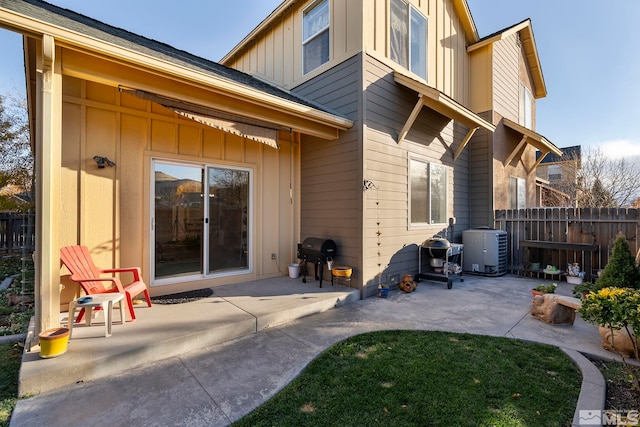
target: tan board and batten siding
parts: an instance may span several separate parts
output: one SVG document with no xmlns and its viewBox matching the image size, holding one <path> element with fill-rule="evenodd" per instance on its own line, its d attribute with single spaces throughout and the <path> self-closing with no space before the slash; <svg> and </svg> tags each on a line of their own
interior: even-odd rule
<svg viewBox="0 0 640 427">
<path fill-rule="evenodd" d="M 275 150 L 257 142 L 210 128 L 185 119 L 157 104 L 118 92 L 117 88 L 72 77 L 64 77 L 63 128 L 62 218 L 61 245 L 67 245 L 81 242 L 89 247 L 97 264 L 106 267 L 114 265 L 140 265 L 145 275 L 150 271 L 150 214 L 151 158 L 199 164 L 231 165 L 250 168 L 253 172 L 254 235 L 253 270 L 251 277 L 267 277 L 283 274 L 269 257 L 271 253 L 279 253 L 285 268 L 289 259 L 294 257 L 297 221 L 289 196 L 290 176 L 297 180 L 297 171 L 290 167 L 297 162 L 298 144 L 291 145 L 289 132 L 279 134 L 280 150 Z M 190 285 L 183 284 L 162 286 L 162 293 L 202 287 L 206 282 L 195 282 Z M 94 155 L 106 156 L 116 163 L 117 167 L 98 169 L 92 159 Z M 223 282 L 248 280 L 247 274 L 236 278 L 226 277 Z M 205 286 L 215 286 L 219 282 L 215 279 L 208 279 Z"/>
<path fill-rule="evenodd" d="M 315 77 L 356 54 L 363 51 L 394 68 L 399 67 L 389 60 L 389 0 L 330 0 L 330 61 L 304 76 L 302 70 L 302 25 L 303 11 L 316 0 L 296 2 L 260 34 L 249 40 L 241 50 L 232 52 L 220 62 L 225 65 L 262 78 L 284 88 L 291 89 Z M 428 18 L 428 83 L 465 106 L 469 104 L 469 60 L 466 50 L 467 39 L 461 22 L 458 17 L 460 1 L 444 0 L 407 0 Z"/>
<path fill-rule="evenodd" d="M 469 193 L 465 182 L 469 180 L 468 151 L 464 150 L 454 165 L 453 154 L 469 129 L 425 107 L 405 140 L 399 144 L 396 139 L 418 99 L 418 93 L 394 83 L 393 70 L 409 73 L 389 59 L 389 4 L 387 0 L 331 0 L 330 61 L 308 74 L 302 75 L 301 33 L 303 10 L 314 2 L 296 2 L 279 18 L 274 19 L 264 32 L 247 41 L 241 50 L 234 51 L 223 60 L 224 64 L 259 77 L 300 94 L 337 111 L 355 121 L 354 128 L 332 143 L 303 136 L 301 143 L 301 236 L 319 236 L 335 238 L 340 252 L 338 261 L 354 267 L 354 285 L 366 285 L 366 296 L 374 293 L 378 273 L 382 271 L 382 281 L 399 280 L 404 273 L 417 274 L 417 246 L 433 234 L 446 231 L 446 224 L 412 228 L 408 222 L 409 214 L 408 163 L 410 157 L 448 165 L 448 215 L 462 219 L 456 226 L 456 233 L 468 227 Z M 466 51 L 467 35 L 458 15 L 461 2 L 448 0 L 410 0 L 428 18 L 428 83 L 465 106 L 470 102 L 469 75 L 470 59 Z M 362 191 L 363 180 L 370 180 L 379 188 Z M 359 110 L 362 117 L 353 117 Z"/>
<path fill-rule="evenodd" d="M 271 24 L 264 34 L 257 38 L 250 41 L 248 48 L 221 62 L 225 65 L 264 79 L 286 89 L 290 89 L 298 85 L 303 81 L 320 74 L 340 62 L 361 51 L 362 29 L 362 1 L 368 2 L 371 0 L 332 0 L 330 6 L 331 37 L 330 46 L 330 61 L 302 78 L 302 14 L 305 9 L 315 1 L 307 1 L 295 2 L 291 7 L 281 18 Z"/>
</svg>

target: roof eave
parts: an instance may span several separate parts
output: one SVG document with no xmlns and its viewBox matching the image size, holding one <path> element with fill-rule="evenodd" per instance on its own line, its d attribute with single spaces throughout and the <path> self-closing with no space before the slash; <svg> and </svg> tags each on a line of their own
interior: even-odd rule
<svg viewBox="0 0 640 427">
<path fill-rule="evenodd" d="M 209 74 L 110 43 L 64 28 L 7 10 L 0 8 L 0 15 L 2 15 L 3 26 L 25 34 L 36 37 L 45 34 L 51 35 L 58 45 L 67 47 L 75 50 L 88 51 L 114 59 L 118 60 L 131 65 L 144 68 L 194 84 L 198 84 L 213 90 L 222 91 L 232 96 L 263 104 L 272 108 L 287 112 L 299 117 L 304 117 L 317 123 L 334 127 L 338 130 L 347 130 L 353 126 L 353 122 L 345 118 L 263 92 L 254 89 L 228 79 Z"/>
<path fill-rule="evenodd" d="M 470 44 L 478 41 L 479 39 L 478 31 L 469 8 L 467 0 L 453 0 L 453 4 L 465 32 L 466 42 Z"/>
<path fill-rule="evenodd" d="M 285 0 L 268 16 L 255 28 L 246 36 L 228 53 L 218 62 L 224 65 L 231 60 L 249 44 L 253 40 L 257 38 L 278 19 L 285 14 L 288 9 L 299 0 Z"/>
<path fill-rule="evenodd" d="M 552 153 L 556 155 L 561 156 L 563 152 L 559 147 L 540 134 L 506 118 L 503 118 L 503 123 L 508 127 L 520 133 L 527 138 L 530 144 L 543 153 L 543 157 L 548 153 Z"/>
<path fill-rule="evenodd" d="M 520 33 L 520 38 L 524 51 L 527 62 L 528 68 L 533 80 L 535 88 L 534 93 L 534 97 L 538 99 L 546 97 L 547 93 L 546 85 L 543 74 L 530 19 L 526 19 L 520 23 L 508 28 L 503 31 L 498 32 L 492 36 L 484 38 L 468 46 L 466 51 L 469 53 L 493 44 L 498 41 L 502 40 L 516 33 Z"/>
</svg>

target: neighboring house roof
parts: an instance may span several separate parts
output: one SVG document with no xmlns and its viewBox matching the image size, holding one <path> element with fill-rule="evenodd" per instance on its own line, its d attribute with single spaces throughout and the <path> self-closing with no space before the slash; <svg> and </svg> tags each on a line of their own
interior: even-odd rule
<svg viewBox="0 0 640 427">
<path fill-rule="evenodd" d="M 564 161 L 563 157 L 571 159 L 581 159 L 581 145 L 562 148 L 562 155 L 551 154 L 551 153 L 544 157 L 544 159 L 540 162 L 541 164 L 556 163 Z M 536 161 L 541 155 L 542 157 L 542 152 L 536 151 Z"/>
<path fill-rule="evenodd" d="M 535 86 L 533 92 L 536 99 L 543 98 L 547 95 L 547 91 L 533 32 L 531 21 L 529 18 L 519 23 L 489 35 L 468 46 L 467 52 L 471 52 L 496 42 L 514 34 L 519 32 L 520 41 L 522 45 L 527 62 L 529 71 L 531 75 Z"/>
<path fill-rule="evenodd" d="M 53 29 L 61 30 L 53 35 L 56 40 L 70 46 L 76 46 L 105 53 L 119 59 L 146 61 L 145 65 L 153 64 L 156 68 L 162 68 L 166 64 L 179 67 L 176 75 L 186 80 L 206 78 L 210 88 L 214 84 L 218 84 L 230 91 L 246 92 L 250 91 L 257 94 L 256 102 L 279 101 L 282 105 L 300 113 L 314 115 L 320 120 L 331 122 L 346 130 L 352 126 L 352 122 L 339 114 L 315 103 L 246 74 L 165 44 L 104 23 L 72 11 L 39 0 L 0 0 L 0 12 L 4 11 L 8 13 L 7 18 L 12 18 L 10 22 L 14 28 L 27 34 L 40 30 L 45 33 Z M 180 70 L 195 72 L 190 74 Z"/>
</svg>

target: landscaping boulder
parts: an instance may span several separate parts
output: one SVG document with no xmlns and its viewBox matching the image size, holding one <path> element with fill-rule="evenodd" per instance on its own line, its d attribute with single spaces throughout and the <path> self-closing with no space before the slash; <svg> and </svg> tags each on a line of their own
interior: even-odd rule
<svg viewBox="0 0 640 427">
<path fill-rule="evenodd" d="M 577 298 L 566 297 L 554 294 L 539 295 L 534 297 L 533 305 L 531 309 L 531 314 L 535 317 L 549 324 L 564 325 L 573 325 L 575 318 L 576 311 L 580 306 L 580 302 Z"/>
</svg>

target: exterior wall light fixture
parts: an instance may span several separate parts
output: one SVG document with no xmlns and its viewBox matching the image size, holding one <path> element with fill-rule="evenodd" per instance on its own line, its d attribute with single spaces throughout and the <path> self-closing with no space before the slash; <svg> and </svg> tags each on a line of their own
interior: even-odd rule
<svg viewBox="0 0 640 427">
<path fill-rule="evenodd" d="M 110 160 L 106 157 L 96 156 L 94 156 L 93 159 L 96 163 L 99 169 L 100 168 L 105 168 L 105 166 L 113 167 L 116 166 L 115 162 L 114 162 Z"/>
</svg>

